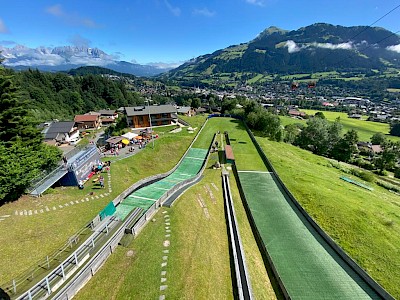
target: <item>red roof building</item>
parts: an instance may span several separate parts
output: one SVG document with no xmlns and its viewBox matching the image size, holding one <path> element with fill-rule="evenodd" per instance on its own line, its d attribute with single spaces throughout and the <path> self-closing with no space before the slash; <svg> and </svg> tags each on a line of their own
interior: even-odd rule
<svg viewBox="0 0 400 300">
<path fill-rule="evenodd" d="M 100 117 L 99 115 L 76 115 L 74 119 L 75 124 L 79 129 L 98 128 L 101 126 L 101 122 Z"/>
</svg>

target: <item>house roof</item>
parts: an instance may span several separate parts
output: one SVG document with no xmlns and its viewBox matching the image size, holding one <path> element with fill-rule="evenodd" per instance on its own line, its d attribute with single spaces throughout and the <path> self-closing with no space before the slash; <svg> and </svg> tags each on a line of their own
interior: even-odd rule
<svg viewBox="0 0 400 300">
<path fill-rule="evenodd" d="M 102 118 L 102 123 L 114 123 L 115 121 L 115 119 L 111 118 L 104 118 L 103 120 Z"/>
<path fill-rule="evenodd" d="M 83 114 L 86 115 L 100 115 L 100 113 L 98 112 L 90 111 L 90 112 Z"/>
<path fill-rule="evenodd" d="M 97 112 L 101 114 L 99 115 L 106 116 L 112 116 L 117 112 L 114 110 L 100 110 Z"/>
<path fill-rule="evenodd" d="M 383 150 L 380 145 L 372 145 L 371 147 L 373 152 L 375 153 L 379 153 L 383 151 Z"/>
<path fill-rule="evenodd" d="M 185 114 L 189 112 L 191 108 L 192 107 L 186 106 L 182 106 L 184 107 L 178 107 L 177 110 L 178 113 L 183 113 Z"/>
<path fill-rule="evenodd" d="M 73 130 L 75 122 L 71 121 L 63 121 L 59 122 L 55 122 L 51 123 L 45 134 L 44 138 L 47 139 L 56 139 L 59 134 L 69 133 Z"/>
<path fill-rule="evenodd" d="M 99 119 L 99 115 L 76 115 L 74 119 L 75 122 L 84 122 L 97 121 Z"/>
<path fill-rule="evenodd" d="M 116 144 L 122 140 L 123 139 L 125 138 L 120 136 L 114 136 L 116 137 L 111 137 L 105 141 L 108 143 L 115 144 Z"/>
<path fill-rule="evenodd" d="M 196 113 L 203 113 L 208 111 L 204 108 L 202 107 L 201 107 L 200 107 L 196 109 Z"/>
<path fill-rule="evenodd" d="M 170 105 L 153 105 L 151 106 L 143 106 L 129 107 L 125 107 L 125 110 L 128 117 L 130 116 L 143 115 L 148 115 L 149 113 L 152 115 L 156 114 L 169 113 L 176 113 L 176 109 L 174 106 Z"/>
</svg>

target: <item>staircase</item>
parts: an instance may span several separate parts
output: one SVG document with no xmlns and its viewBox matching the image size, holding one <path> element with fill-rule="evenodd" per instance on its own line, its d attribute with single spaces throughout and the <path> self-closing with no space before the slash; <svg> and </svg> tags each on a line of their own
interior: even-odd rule
<svg viewBox="0 0 400 300">
<path fill-rule="evenodd" d="M 32 188 L 28 190 L 29 194 L 33 196 L 39 196 L 59 180 L 65 175 L 68 173 L 68 169 L 63 166 L 60 166 L 54 170 L 42 179 L 36 183 L 35 184 Z"/>
</svg>

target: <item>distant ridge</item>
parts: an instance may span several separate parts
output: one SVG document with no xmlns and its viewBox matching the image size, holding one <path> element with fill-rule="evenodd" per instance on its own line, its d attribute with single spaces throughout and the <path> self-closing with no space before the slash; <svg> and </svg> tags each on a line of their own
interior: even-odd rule
<svg viewBox="0 0 400 300">
<path fill-rule="evenodd" d="M 170 68 L 157 67 L 150 65 L 144 65 L 123 61 L 119 61 L 117 56 L 108 54 L 97 48 L 69 46 L 64 46 L 51 48 L 47 47 L 39 47 L 34 49 L 20 45 L 10 48 L 5 47 L 0 45 L 1 56 L 5 59 L 3 63 L 6 67 L 12 68 L 16 70 L 25 70 L 30 68 L 53 72 L 64 71 L 84 66 L 96 66 L 108 68 L 118 72 L 131 74 L 138 76 L 154 76 L 172 69 Z"/>
<path fill-rule="evenodd" d="M 84 66 L 67 71 L 68 74 L 74 76 L 82 76 L 90 74 L 97 75 L 104 75 L 102 74 L 112 75 L 130 78 L 134 79 L 138 78 L 136 76 L 131 74 L 118 72 L 110 69 L 96 66 Z"/>
<path fill-rule="evenodd" d="M 238 72 L 248 72 L 264 74 L 289 74 L 315 72 L 322 72 L 335 70 L 342 71 L 360 71 L 383 70 L 391 67 L 400 68 L 400 37 L 384 28 L 360 26 L 347 27 L 322 23 L 317 23 L 291 31 L 281 29 L 273 26 L 266 29 L 255 38 L 249 42 L 231 46 L 196 58 L 163 75 L 164 78 L 205 77 L 215 74 Z"/>
</svg>

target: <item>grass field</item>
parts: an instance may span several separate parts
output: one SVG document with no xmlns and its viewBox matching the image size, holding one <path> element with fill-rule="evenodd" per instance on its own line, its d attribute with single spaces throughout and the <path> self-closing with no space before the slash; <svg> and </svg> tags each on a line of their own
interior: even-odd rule
<svg viewBox="0 0 400 300">
<path fill-rule="evenodd" d="M 40 198 L 34 198 L 26 196 L 15 202 L 6 204 L 0 207 L 0 216 L 11 215 L 0 222 L 0 243 L 1 247 L 0 256 L 0 285 L 10 280 L 63 245 L 71 236 L 86 224 L 109 202 L 135 182 L 148 176 L 168 171 L 174 167 L 188 147 L 194 136 L 183 129 L 182 133 L 161 135 L 155 144 L 155 148 L 148 147 L 143 151 L 129 158 L 113 163 L 111 167 L 112 183 L 112 192 L 109 196 L 73 205 L 52 211 L 52 207 L 78 200 L 88 197 L 88 193 L 93 192 L 99 194 L 107 189 L 108 183 L 106 179 L 106 189 L 101 191 L 88 185 L 83 191 L 73 187 L 57 188 Z M 27 216 L 15 215 L 15 211 L 32 210 L 45 210 L 46 205 L 51 211 Z"/>
<path fill-rule="evenodd" d="M 208 115 L 206 114 L 202 114 L 200 115 L 196 115 L 191 117 L 183 116 L 184 115 L 179 116 L 181 119 L 187 122 L 191 125 L 192 128 L 197 128 L 199 129 L 205 121 Z"/>
<path fill-rule="evenodd" d="M 340 117 L 340 121 L 343 126 L 342 132 L 344 133 L 352 129 L 357 130 L 360 141 L 369 141 L 373 134 L 380 132 L 386 135 L 386 137 L 394 141 L 400 141 L 400 137 L 397 137 L 389 135 L 389 124 L 383 123 L 373 122 L 364 120 L 360 120 L 348 118 L 347 113 L 337 112 L 323 111 L 324 114 L 327 120 L 334 122 L 338 116 Z M 295 123 L 299 123 L 306 124 L 306 120 L 295 119 L 288 117 L 284 117 L 280 116 L 282 125 L 285 125 Z M 319 110 L 301 110 L 310 115 L 314 115 Z"/>
<path fill-rule="evenodd" d="M 300 203 L 331 237 L 335 239 L 342 248 L 376 280 L 396 298 L 400 297 L 400 251 L 398 245 L 400 245 L 400 197 L 380 187 L 369 183 L 374 188 L 372 192 L 340 180 L 341 172 L 331 166 L 329 162 L 324 158 L 314 155 L 309 152 L 284 143 L 271 142 L 264 138 L 256 138 L 273 164 L 281 178 Z"/>
</svg>

